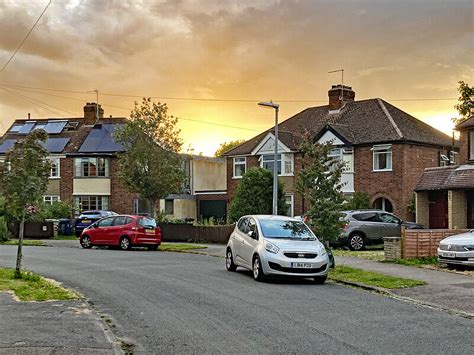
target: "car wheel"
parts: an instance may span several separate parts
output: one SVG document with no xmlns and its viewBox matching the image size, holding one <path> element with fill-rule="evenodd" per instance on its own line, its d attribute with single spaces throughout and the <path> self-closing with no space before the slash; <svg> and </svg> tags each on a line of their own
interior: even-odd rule
<svg viewBox="0 0 474 355">
<path fill-rule="evenodd" d="M 356 251 L 361 250 L 365 247 L 365 243 L 364 238 L 361 234 L 353 234 L 349 237 L 348 241 L 348 245 L 350 249 Z"/>
<path fill-rule="evenodd" d="M 263 281 L 265 277 L 260 259 L 258 255 L 257 254 L 254 258 L 253 263 L 253 276 L 256 281 Z"/>
<path fill-rule="evenodd" d="M 129 250 L 131 249 L 131 245 L 130 240 L 128 237 L 125 236 L 120 239 L 120 249 L 125 250 Z"/>
<path fill-rule="evenodd" d="M 148 250 L 153 251 L 159 250 L 158 249 L 158 245 L 151 245 L 153 246 L 148 246 Z"/>
<path fill-rule="evenodd" d="M 233 256 L 232 252 L 230 248 L 228 248 L 226 254 L 226 267 L 227 271 L 231 271 L 231 272 L 235 271 L 237 267 L 234 263 L 233 260 Z"/>
<path fill-rule="evenodd" d="M 324 284 L 327 279 L 327 275 L 323 275 L 325 276 L 318 276 L 314 277 L 314 283 L 317 284 Z"/>
<path fill-rule="evenodd" d="M 88 249 L 92 248 L 93 245 L 92 244 L 89 236 L 87 235 L 85 235 L 80 241 L 81 246 L 86 249 Z"/>
</svg>

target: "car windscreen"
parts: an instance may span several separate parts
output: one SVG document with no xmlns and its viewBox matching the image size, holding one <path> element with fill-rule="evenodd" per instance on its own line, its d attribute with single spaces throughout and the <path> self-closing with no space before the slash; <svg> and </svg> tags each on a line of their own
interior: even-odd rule
<svg viewBox="0 0 474 355">
<path fill-rule="evenodd" d="M 272 238 L 295 239 L 314 240 L 315 238 L 313 234 L 305 224 L 299 221 L 286 220 L 282 220 L 260 219 L 260 225 L 262 233 L 265 238 Z"/>
<path fill-rule="evenodd" d="M 140 226 L 145 227 L 150 227 L 155 228 L 157 225 L 155 220 L 151 218 L 143 217 L 145 218 L 139 218 L 138 223 Z"/>
<path fill-rule="evenodd" d="M 81 218 L 101 218 L 101 215 L 99 211 L 85 211 L 78 217 Z"/>
</svg>

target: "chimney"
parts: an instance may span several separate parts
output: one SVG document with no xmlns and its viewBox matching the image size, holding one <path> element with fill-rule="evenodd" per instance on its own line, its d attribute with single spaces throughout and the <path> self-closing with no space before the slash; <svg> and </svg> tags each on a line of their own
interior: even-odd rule
<svg viewBox="0 0 474 355">
<path fill-rule="evenodd" d="M 93 102 L 91 103 L 87 103 L 84 107 L 84 124 L 87 125 L 94 125 L 99 118 L 103 118 L 104 111 L 101 107 L 101 105 Z M 98 113 L 98 118 L 97 116 Z"/>
<path fill-rule="evenodd" d="M 328 91 L 329 101 L 329 111 L 339 110 L 348 102 L 353 102 L 355 98 L 355 93 L 351 87 L 343 85 L 337 84 L 339 85 L 332 85 L 332 88 Z"/>
</svg>

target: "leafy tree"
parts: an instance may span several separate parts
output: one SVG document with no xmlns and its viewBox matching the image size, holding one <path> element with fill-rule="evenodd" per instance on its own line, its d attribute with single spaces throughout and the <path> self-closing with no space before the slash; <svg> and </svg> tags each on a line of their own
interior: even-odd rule
<svg viewBox="0 0 474 355">
<path fill-rule="evenodd" d="M 228 218 L 231 223 L 235 222 L 244 215 L 253 214 L 272 214 L 273 196 L 273 173 L 267 169 L 256 167 L 248 170 L 241 180 L 237 188 L 229 209 Z M 278 187 L 278 214 L 286 214 L 287 208 L 283 193 L 283 184 L 279 182 Z"/>
<path fill-rule="evenodd" d="M 6 198 L 6 207 L 13 217 L 20 221 L 19 238 L 15 277 L 21 278 L 21 273 L 22 249 L 24 233 L 24 225 L 26 214 L 35 211 L 33 207 L 39 202 L 47 188 L 50 169 L 51 165 L 46 158 L 47 152 L 44 148 L 41 143 L 46 141 L 47 137 L 45 130 L 35 130 L 23 139 L 16 141 L 12 149 L 7 152 L 4 163 L 0 167 L 0 180 L 3 194 Z"/>
<path fill-rule="evenodd" d="M 313 143 L 308 136 L 301 146 L 301 150 L 304 156 L 304 165 L 298 174 L 296 186 L 297 191 L 309 202 L 309 208 L 307 212 L 310 226 L 315 233 L 323 240 L 335 240 L 338 238 L 342 224 L 340 220 L 340 211 L 343 210 L 344 197 L 341 191 L 343 185 L 341 182 L 341 176 L 344 163 L 329 156 L 332 146 L 330 141 L 324 144 Z"/>
<path fill-rule="evenodd" d="M 360 191 L 356 191 L 344 206 L 345 209 L 350 210 L 369 209 L 370 207 L 370 196 L 368 193 Z"/>
<path fill-rule="evenodd" d="M 135 101 L 135 106 L 131 113 L 130 118 L 125 125 L 114 132 L 114 139 L 124 147 L 125 152 L 119 155 L 119 179 L 130 191 L 139 193 L 141 197 L 148 200 L 154 208 L 157 201 L 173 193 L 178 193 L 182 187 L 185 177 L 182 160 L 179 154 L 182 146 L 182 141 L 179 136 L 180 131 L 176 126 L 178 118 L 168 115 L 168 108 L 166 104 L 152 102 L 150 98 L 144 98 L 140 106 Z"/>
<path fill-rule="evenodd" d="M 69 218 L 71 214 L 71 210 L 72 208 L 71 204 L 65 201 L 56 201 L 51 204 L 43 204 L 40 208 L 39 216 L 40 216 L 42 220 L 47 219 L 54 219 Z"/>
<path fill-rule="evenodd" d="M 469 86 L 469 84 L 462 81 L 458 81 L 459 85 L 458 90 L 459 93 L 458 104 L 454 106 L 461 116 L 458 119 L 454 118 L 455 123 L 458 124 L 469 118 L 473 114 L 474 108 L 474 87 Z"/>
<path fill-rule="evenodd" d="M 221 157 L 225 153 L 245 142 L 245 140 L 233 140 L 235 141 L 231 141 L 222 143 L 216 151 L 214 155 L 216 156 L 214 157 Z"/>
<path fill-rule="evenodd" d="M 0 242 L 4 242 L 8 240 L 9 238 L 9 234 L 7 222 L 6 218 L 4 216 L 0 216 Z"/>
</svg>

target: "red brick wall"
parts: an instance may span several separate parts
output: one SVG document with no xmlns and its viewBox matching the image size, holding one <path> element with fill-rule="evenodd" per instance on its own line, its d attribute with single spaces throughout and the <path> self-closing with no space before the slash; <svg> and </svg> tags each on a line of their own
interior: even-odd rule
<svg viewBox="0 0 474 355">
<path fill-rule="evenodd" d="M 74 158 L 68 157 L 60 159 L 60 197 L 61 201 L 66 201 L 70 203 L 72 202 L 73 187 L 74 169 Z"/>
<path fill-rule="evenodd" d="M 465 164 L 468 162 L 469 158 L 469 150 L 468 152 L 469 146 L 468 138 L 469 134 L 469 131 L 461 131 L 460 134 L 460 148 L 458 158 L 459 156 L 459 164 Z"/>
<path fill-rule="evenodd" d="M 115 212 L 121 214 L 133 214 L 133 200 L 138 197 L 138 194 L 130 192 L 128 189 L 121 184 L 118 177 L 119 165 L 118 158 L 114 157 L 110 159 L 110 168 L 111 186 L 110 209 Z"/>
</svg>

